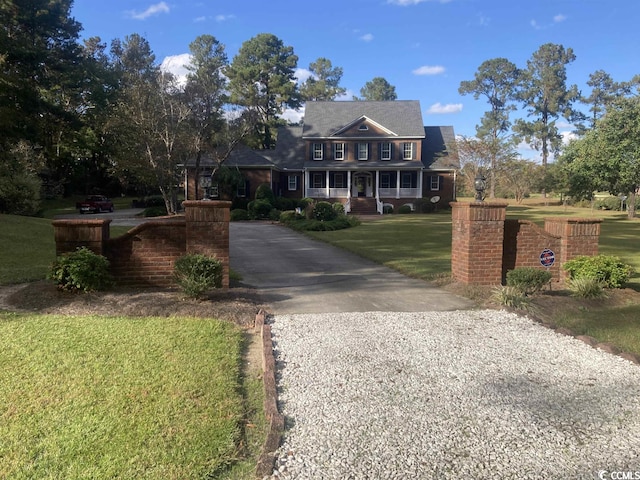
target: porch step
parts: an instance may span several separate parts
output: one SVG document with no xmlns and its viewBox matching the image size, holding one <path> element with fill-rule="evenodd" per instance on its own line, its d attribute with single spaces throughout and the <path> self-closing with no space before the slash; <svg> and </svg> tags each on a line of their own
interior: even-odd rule
<svg viewBox="0 0 640 480">
<path fill-rule="evenodd" d="M 365 197 L 352 197 L 351 200 L 351 214 L 356 215 L 373 215 L 377 214 L 376 207 L 376 202 L 375 198 Z"/>
</svg>

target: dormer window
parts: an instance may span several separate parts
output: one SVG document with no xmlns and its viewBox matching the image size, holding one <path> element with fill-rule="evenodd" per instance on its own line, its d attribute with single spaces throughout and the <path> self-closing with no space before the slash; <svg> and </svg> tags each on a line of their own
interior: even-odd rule
<svg viewBox="0 0 640 480">
<path fill-rule="evenodd" d="M 361 124 L 358 128 L 358 130 L 362 131 L 366 131 L 368 130 L 368 126 L 365 124 Z"/>
<path fill-rule="evenodd" d="M 321 143 L 314 143 L 313 146 L 313 160 L 323 160 L 323 146 L 325 146 Z"/>
</svg>

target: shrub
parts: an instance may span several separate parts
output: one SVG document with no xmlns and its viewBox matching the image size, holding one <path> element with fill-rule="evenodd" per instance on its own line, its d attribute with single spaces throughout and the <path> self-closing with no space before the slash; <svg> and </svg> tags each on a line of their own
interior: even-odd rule
<svg viewBox="0 0 640 480">
<path fill-rule="evenodd" d="M 142 213 L 142 216 L 146 218 L 147 217 L 153 217 L 166 216 L 167 214 L 166 206 L 162 205 L 163 206 L 154 206 L 145 208 Z"/>
<path fill-rule="evenodd" d="M 277 197 L 275 202 L 275 206 L 278 210 L 283 211 L 295 210 L 296 207 L 298 207 L 299 200 L 298 199 L 282 197 Z"/>
<path fill-rule="evenodd" d="M 310 198 L 306 197 L 301 199 L 300 199 L 297 206 L 303 210 L 305 210 L 309 205 L 313 205 L 314 204 L 314 200 Z"/>
<path fill-rule="evenodd" d="M 279 221 L 283 223 L 287 223 L 303 218 L 302 216 L 298 214 L 293 210 L 287 210 L 289 211 L 285 211 L 280 214 Z"/>
<path fill-rule="evenodd" d="M 621 210 L 621 201 L 619 198 L 612 196 L 601 198 L 596 200 L 594 206 L 596 209 L 605 210 L 610 210 L 617 211 Z"/>
<path fill-rule="evenodd" d="M 383 214 L 392 214 L 394 211 L 394 206 L 391 204 L 383 204 Z"/>
<path fill-rule="evenodd" d="M 500 305 L 512 308 L 524 310 L 529 310 L 531 307 L 531 300 L 518 288 L 511 286 L 502 286 L 496 288 L 493 292 L 491 299 Z"/>
<path fill-rule="evenodd" d="M 230 211 L 230 221 L 240 221 L 249 220 L 249 214 L 247 210 L 237 208 L 239 209 L 234 209 Z"/>
<path fill-rule="evenodd" d="M 274 208 L 270 210 L 269 215 L 269 219 L 273 221 L 279 221 L 280 215 L 281 215 L 281 211 L 275 208 Z"/>
<path fill-rule="evenodd" d="M 235 197 L 232 201 L 231 209 L 233 210 L 237 209 L 248 210 L 248 204 L 250 200 L 248 198 L 244 197 Z"/>
<path fill-rule="evenodd" d="M 337 213 L 329 202 L 321 201 L 316 203 L 313 210 L 313 216 L 316 220 L 323 221 L 329 221 L 334 219 L 337 217 Z"/>
<path fill-rule="evenodd" d="M 577 278 L 570 279 L 568 283 L 568 288 L 572 296 L 587 299 L 594 299 L 606 297 L 602 284 L 597 279 L 589 277 L 575 277 Z"/>
<path fill-rule="evenodd" d="M 538 292 L 551 281 L 552 275 L 550 272 L 541 268 L 529 267 L 519 267 L 507 272 L 507 286 L 513 287 L 518 289 L 525 295 L 530 295 Z"/>
<path fill-rule="evenodd" d="M 255 200 L 266 200 L 271 206 L 275 206 L 275 196 L 271 187 L 268 183 L 263 183 L 257 187 L 255 194 Z"/>
<path fill-rule="evenodd" d="M 248 207 L 249 218 L 254 219 L 265 219 L 269 218 L 270 211 L 274 208 L 271 203 L 265 199 L 260 199 L 249 202 Z"/>
<path fill-rule="evenodd" d="M 174 277 L 184 294 L 193 298 L 200 298 L 207 291 L 213 288 L 220 288 L 222 285 L 222 265 L 220 261 L 213 257 L 201 254 L 186 254 L 175 260 L 174 267 Z"/>
<path fill-rule="evenodd" d="M 420 213 L 430 213 L 434 211 L 436 207 L 435 204 L 430 201 L 430 198 L 418 198 L 413 201 L 415 212 Z"/>
<path fill-rule="evenodd" d="M 342 215 L 332 220 L 326 221 L 321 221 L 313 219 L 308 219 L 298 216 L 292 218 L 288 214 L 286 220 L 280 219 L 289 227 L 298 231 L 332 231 L 344 229 L 360 225 L 360 221 L 357 217 Z"/>
<path fill-rule="evenodd" d="M 345 209 L 344 204 L 343 204 L 340 202 L 336 202 L 332 204 L 333 211 L 334 210 L 338 215 L 342 215 L 345 214 Z"/>
<path fill-rule="evenodd" d="M 407 214 L 412 213 L 412 209 L 410 205 L 409 205 L 406 204 L 399 207 L 398 212 L 400 214 Z"/>
<path fill-rule="evenodd" d="M 623 263 L 618 257 L 603 255 L 595 256 L 582 256 L 576 257 L 566 262 L 562 267 L 569 273 L 570 279 L 582 277 L 592 278 L 598 281 L 605 288 L 621 288 L 628 280 L 633 272 L 632 267 Z"/>
<path fill-rule="evenodd" d="M 58 256 L 52 265 L 48 278 L 54 280 L 60 289 L 70 291 L 82 291 L 86 292 L 98 290 L 103 290 L 113 285 L 113 280 L 109 270 L 109 263 L 108 259 L 101 255 L 97 254 L 85 247 L 80 247 L 76 251 Z"/>
</svg>

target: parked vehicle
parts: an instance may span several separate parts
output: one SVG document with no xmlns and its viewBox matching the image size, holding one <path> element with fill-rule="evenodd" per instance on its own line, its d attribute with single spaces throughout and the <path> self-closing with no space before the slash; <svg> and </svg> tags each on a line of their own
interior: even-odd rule
<svg viewBox="0 0 640 480">
<path fill-rule="evenodd" d="M 91 195 L 86 198 L 83 202 L 77 202 L 76 207 L 81 214 L 86 213 L 114 212 L 114 205 L 112 201 L 108 198 L 104 196 L 100 195 Z"/>
</svg>

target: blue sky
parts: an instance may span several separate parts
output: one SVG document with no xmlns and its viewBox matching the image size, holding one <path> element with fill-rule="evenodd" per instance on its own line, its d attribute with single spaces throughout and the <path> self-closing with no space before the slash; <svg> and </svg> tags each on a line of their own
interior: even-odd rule
<svg viewBox="0 0 640 480">
<path fill-rule="evenodd" d="M 590 93 L 586 83 L 590 73 L 600 69 L 605 70 L 617 81 L 627 81 L 639 72 L 640 35 L 637 25 L 640 15 L 640 2 L 631 0 L 327 0 L 320 1 L 266 0 L 111 0 L 107 2 L 92 0 L 75 0 L 72 14 L 83 26 L 82 37 L 99 36 L 106 42 L 134 33 L 145 36 L 159 61 L 175 66 L 184 63 L 189 43 L 202 34 L 212 34 L 224 45 L 230 61 L 243 43 L 259 33 L 272 33 L 293 49 L 298 58 L 299 78 L 306 78 L 308 65 L 319 57 L 325 57 L 345 71 L 340 85 L 348 89 L 349 99 L 374 77 L 384 77 L 395 87 L 399 100 L 420 100 L 425 125 L 453 125 L 457 134 L 472 136 L 481 117 L 488 107 L 484 100 L 460 95 L 457 90 L 462 80 L 472 80 L 479 65 L 486 60 L 503 56 L 523 69 L 528 59 L 541 45 L 552 42 L 574 50 L 577 59 L 567 67 L 568 84 L 577 84 L 584 94 Z M 537 158 L 537 153 L 524 151 L 524 157 Z M 571 126 L 560 123 L 562 131 L 570 132 Z"/>
</svg>

